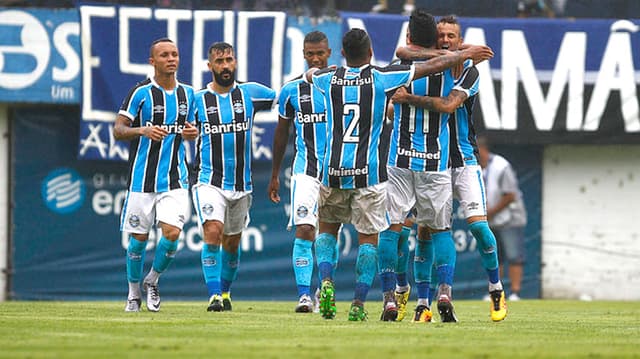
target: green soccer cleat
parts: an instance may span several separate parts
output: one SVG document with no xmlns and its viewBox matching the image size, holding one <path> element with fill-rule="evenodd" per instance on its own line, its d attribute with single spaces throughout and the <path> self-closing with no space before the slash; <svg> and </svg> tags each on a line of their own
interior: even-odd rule
<svg viewBox="0 0 640 359">
<path fill-rule="evenodd" d="M 352 303 L 349 311 L 348 320 L 351 321 L 367 321 L 368 317 L 366 310 L 365 311 L 364 306 L 365 305 L 354 302 L 355 303 Z"/>
<path fill-rule="evenodd" d="M 331 319 L 335 318 L 337 312 L 335 302 L 335 291 L 333 282 L 330 280 L 323 280 L 321 285 L 320 298 L 320 312 L 323 318 L 327 319 Z"/>
<path fill-rule="evenodd" d="M 223 298 L 219 295 L 215 294 L 210 297 L 209 304 L 207 310 L 209 312 L 220 312 L 224 311 L 223 302 Z"/>
<path fill-rule="evenodd" d="M 222 302 L 224 311 L 232 311 L 232 306 L 231 301 L 230 292 L 223 292 L 222 295 Z"/>
</svg>

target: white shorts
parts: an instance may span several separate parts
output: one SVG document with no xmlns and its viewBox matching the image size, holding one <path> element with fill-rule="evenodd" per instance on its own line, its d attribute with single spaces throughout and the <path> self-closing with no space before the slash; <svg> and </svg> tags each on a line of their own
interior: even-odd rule
<svg viewBox="0 0 640 359">
<path fill-rule="evenodd" d="M 196 184 L 193 188 L 193 200 L 199 220 L 200 227 L 207 221 L 214 220 L 223 223 L 223 233 L 226 235 L 232 235 L 240 233 L 249 225 L 249 211 L 252 201 L 252 197 L 251 192 L 235 191 L 224 190 L 217 187 L 206 184 Z"/>
<path fill-rule="evenodd" d="M 184 224 L 190 216 L 190 207 L 188 189 L 176 189 L 166 192 L 156 193 L 128 192 L 122 209 L 121 217 L 120 230 L 127 233 L 142 234 L 149 233 L 153 225 L 160 222 L 182 229 Z"/>
<path fill-rule="evenodd" d="M 449 171 L 433 172 L 418 172 L 407 169 L 389 166 L 388 171 L 389 180 L 387 184 L 387 198 L 389 215 L 391 223 L 396 224 L 404 223 L 412 208 L 416 208 L 416 223 L 437 230 L 442 230 L 450 228 L 452 207 L 451 175 Z"/>
<path fill-rule="evenodd" d="M 377 233 L 389 227 L 390 222 L 387 214 L 386 205 L 386 183 L 382 183 L 368 187 L 356 189 L 339 189 L 322 186 L 320 188 L 319 205 L 319 215 L 320 221 L 331 223 L 349 223 L 353 224 L 357 232 L 364 234 L 372 234 Z"/>
<path fill-rule="evenodd" d="M 294 226 L 307 224 L 317 228 L 318 214 L 318 201 L 320 188 L 321 184 L 319 180 L 313 177 L 303 174 L 297 174 L 292 176 L 291 181 L 291 210 L 290 217 L 287 228 L 289 230 Z"/>
<path fill-rule="evenodd" d="M 471 165 L 452 169 L 452 174 L 453 192 L 454 198 L 458 200 L 463 211 L 465 218 L 476 216 L 486 216 L 486 205 L 485 188 L 483 180 L 482 171 L 480 165 Z"/>
</svg>

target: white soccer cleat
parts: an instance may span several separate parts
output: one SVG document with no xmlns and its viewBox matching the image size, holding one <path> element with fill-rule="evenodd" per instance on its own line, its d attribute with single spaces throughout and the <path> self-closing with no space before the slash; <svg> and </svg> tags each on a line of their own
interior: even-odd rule
<svg viewBox="0 0 640 359">
<path fill-rule="evenodd" d="M 140 298 L 133 298 L 127 300 L 126 305 L 124 311 L 127 312 L 140 312 L 141 302 Z"/>
<path fill-rule="evenodd" d="M 296 314 L 297 313 L 309 313 L 313 312 L 314 308 L 314 304 L 310 296 L 305 294 L 300 297 L 297 305 L 295 309 Z"/>
<path fill-rule="evenodd" d="M 144 282 L 143 285 L 145 292 L 146 290 L 147 298 L 146 305 L 148 310 L 152 312 L 157 312 L 160 310 L 160 306 L 161 302 L 158 286 L 159 285 L 148 282 Z"/>
</svg>

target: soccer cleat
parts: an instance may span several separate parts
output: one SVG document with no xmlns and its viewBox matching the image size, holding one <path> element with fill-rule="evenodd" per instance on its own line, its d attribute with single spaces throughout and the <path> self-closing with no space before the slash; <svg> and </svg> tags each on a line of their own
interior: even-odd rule
<svg viewBox="0 0 640 359">
<path fill-rule="evenodd" d="M 147 298 L 146 305 L 148 310 L 152 312 L 158 312 L 160 309 L 160 303 L 161 305 L 159 290 L 157 284 L 152 283 L 148 282 L 144 282 L 143 287 L 147 294 Z"/>
<path fill-rule="evenodd" d="M 503 290 L 495 290 L 490 292 L 491 299 L 490 314 L 492 321 L 496 322 L 504 320 L 507 314 L 507 309 L 505 297 Z"/>
<path fill-rule="evenodd" d="M 209 312 L 220 312 L 224 311 L 223 301 L 222 296 L 215 294 L 210 297 L 209 304 L 207 310 Z"/>
<path fill-rule="evenodd" d="M 398 310 L 396 302 L 394 293 L 390 291 L 384 293 L 383 300 L 383 309 L 380 320 L 383 321 L 396 321 L 398 314 Z"/>
<path fill-rule="evenodd" d="M 141 310 L 141 300 L 142 299 L 138 298 L 127 299 L 126 305 L 124 311 L 127 312 L 140 312 Z"/>
<path fill-rule="evenodd" d="M 407 290 L 403 292 L 398 292 L 396 289 L 395 293 L 395 297 L 398 309 L 398 313 L 396 321 L 401 321 L 405 318 L 406 314 L 406 308 L 409 298 L 411 289 L 410 285 Z"/>
<path fill-rule="evenodd" d="M 352 303 L 349 311 L 348 318 L 349 321 L 367 321 L 367 313 L 365 309 L 363 304 L 360 304 L 356 302 Z"/>
<path fill-rule="evenodd" d="M 323 280 L 322 283 L 320 293 L 320 312 L 323 318 L 327 319 L 331 319 L 335 318 L 337 310 L 335 304 L 335 291 L 333 283 L 331 280 Z"/>
<path fill-rule="evenodd" d="M 437 307 L 441 318 L 441 322 L 458 322 L 451 299 L 451 286 L 445 284 L 441 284 L 438 289 L 438 296 Z"/>
<path fill-rule="evenodd" d="M 297 313 L 311 313 L 313 310 L 314 304 L 310 296 L 305 294 L 300 297 L 297 305 L 295 309 L 296 314 Z"/>
<path fill-rule="evenodd" d="M 425 305 L 421 304 L 417 305 L 414 311 L 414 315 L 412 321 L 412 322 L 417 323 L 424 323 L 431 322 L 432 318 L 432 313 L 429 307 Z"/>
<path fill-rule="evenodd" d="M 231 301 L 230 292 L 223 292 L 222 295 L 222 302 L 224 310 L 225 311 L 232 311 L 232 306 Z"/>
<path fill-rule="evenodd" d="M 519 301 L 521 299 L 518 293 L 514 292 L 510 294 L 508 298 L 509 301 Z"/>
</svg>

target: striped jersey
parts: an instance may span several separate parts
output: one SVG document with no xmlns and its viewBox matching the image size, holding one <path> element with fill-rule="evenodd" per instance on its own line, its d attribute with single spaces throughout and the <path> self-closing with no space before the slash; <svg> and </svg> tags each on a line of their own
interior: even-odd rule
<svg viewBox="0 0 640 359">
<path fill-rule="evenodd" d="M 314 86 L 305 81 L 299 76 L 284 85 L 278 99 L 279 116 L 288 120 L 293 121 L 296 133 L 295 140 L 295 152 L 292 169 L 292 174 L 303 174 L 320 179 L 326 144 L 326 114 L 323 94 Z"/>
<path fill-rule="evenodd" d="M 313 77 L 313 83 L 323 93 L 327 107 L 327 144 L 322 177 L 324 185 L 334 188 L 351 189 L 372 186 L 387 180 L 386 164 L 388 157 L 389 137 L 383 135 L 384 125 L 388 100 L 387 93 L 401 86 L 409 85 L 413 77 L 415 67 L 406 65 L 392 65 L 381 68 L 368 64 L 358 68 L 342 67 L 335 69 L 329 68 L 316 72 Z"/>
<path fill-rule="evenodd" d="M 450 165 L 455 168 L 467 165 L 477 165 L 478 151 L 476 141 L 476 135 L 472 117 L 472 112 L 479 86 L 479 74 L 477 68 L 470 62 L 466 62 L 464 71 L 456 82 L 454 89 L 467 93 L 467 98 L 462 106 L 458 107 L 449 121 L 450 141 L 451 145 L 450 152 Z"/>
<path fill-rule="evenodd" d="M 143 136 L 137 137 L 131 141 L 129 152 L 129 165 L 130 169 L 128 187 L 130 192 L 165 192 L 170 190 L 188 187 L 188 171 L 185 155 L 185 148 L 181 134 L 186 122 L 194 123 L 194 115 L 191 109 L 195 92 L 190 86 L 178 83 L 176 88 L 170 91 L 165 90 L 151 79 L 147 79 L 134 86 L 122 103 L 119 113 L 132 121 L 131 127 L 137 127 L 158 125 L 166 129 L 170 133 L 161 141 L 155 141 Z"/>
<path fill-rule="evenodd" d="M 449 114 L 434 111 L 405 104 L 395 103 L 394 108 L 394 125 L 390 148 L 389 165 L 409 169 L 416 172 L 433 171 L 444 171 L 448 168 L 449 144 L 449 132 L 447 126 Z M 454 79 L 450 69 L 446 71 L 412 81 L 407 91 L 412 94 L 420 96 L 440 97 L 447 96 L 454 86 Z M 411 63 L 411 61 L 403 61 L 403 63 Z"/>
<path fill-rule="evenodd" d="M 199 131 L 199 135 L 196 147 L 197 182 L 211 185 L 225 190 L 238 191 L 252 191 L 251 169 L 253 116 L 257 111 L 270 109 L 275 98 L 275 91 L 263 85 L 253 82 L 249 82 L 235 85 L 228 93 L 220 94 L 214 92 L 208 87 L 196 92 L 194 101 L 196 121 Z"/>
</svg>

